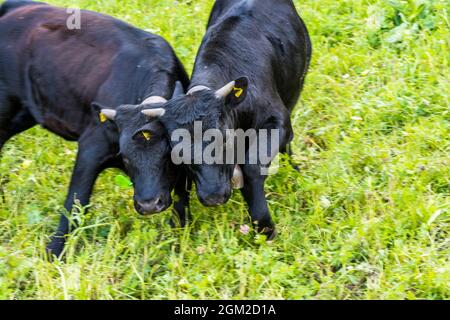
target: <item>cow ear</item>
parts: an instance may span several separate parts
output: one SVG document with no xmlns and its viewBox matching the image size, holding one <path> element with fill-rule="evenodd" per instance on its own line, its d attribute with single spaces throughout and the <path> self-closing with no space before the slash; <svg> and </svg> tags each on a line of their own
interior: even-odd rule
<svg viewBox="0 0 450 320">
<path fill-rule="evenodd" d="M 216 91 L 216 97 L 225 99 L 225 103 L 228 105 L 234 106 L 244 101 L 248 93 L 248 89 L 249 81 L 247 77 L 242 77 L 233 81 L 226 85 L 222 88 Z"/>
<path fill-rule="evenodd" d="M 99 103 L 95 102 L 94 102 L 91 104 L 94 109 L 98 115 L 100 122 L 103 123 L 109 120 L 113 121 L 115 119 L 117 112 L 116 110 L 112 109 L 109 108 Z"/>
<path fill-rule="evenodd" d="M 185 93 L 182 83 L 179 81 L 177 81 L 175 87 L 174 92 L 172 98 L 173 99 L 182 95 Z"/>
</svg>

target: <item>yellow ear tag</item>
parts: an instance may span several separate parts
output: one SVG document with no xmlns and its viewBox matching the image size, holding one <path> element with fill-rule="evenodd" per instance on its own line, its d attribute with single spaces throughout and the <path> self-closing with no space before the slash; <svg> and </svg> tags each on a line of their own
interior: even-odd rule
<svg viewBox="0 0 450 320">
<path fill-rule="evenodd" d="M 107 121 L 108 120 L 104 114 L 100 112 L 99 117 L 101 123 L 103 123 Z"/>
<path fill-rule="evenodd" d="M 239 98 L 243 93 L 243 89 L 241 88 L 235 87 L 233 88 L 236 99 L 237 98 Z"/>
<path fill-rule="evenodd" d="M 149 141 L 151 138 L 151 133 L 147 131 L 143 131 L 142 134 L 147 141 Z"/>
</svg>

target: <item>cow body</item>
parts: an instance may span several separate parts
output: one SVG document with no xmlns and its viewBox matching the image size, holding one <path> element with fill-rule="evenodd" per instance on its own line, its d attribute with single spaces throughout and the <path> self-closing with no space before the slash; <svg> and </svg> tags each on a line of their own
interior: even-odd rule
<svg viewBox="0 0 450 320">
<path fill-rule="evenodd" d="M 172 97 L 176 81 L 181 81 L 185 88 L 188 84 L 188 78 L 181 63 L 168 43 L 160 37 L 135 28 L 123 22 L 104 15 L 88 11 L 81 11 L 81 30 L 69 30 L 66 23 L 69 16 L 64 9 L 40 3 L 23 1 L 7 1 L 0 8 L 0 121 L 0 148 L 13 136 L 37 124 L 68 140 L 78 142 L 79 150 L 65 207 L 70 213 L 76 196 L 82 206 L 87 205 L 97 176 L 104 169 L 110 167 L 126 168 L 120 155 L 122 137 L 116 124 L 99 120 L 99 111 L 91 103 L 95 101 L 103 105 L 117 107 L 126 104 L 139 104 L 150 96 L 158 96 L 168 99 Z M 59 256 L 64 244 L 64 237 L 71 230 L 68 220 L 62 215 L 60 225 L 48 248 Z M 148 190 L 152 183 L 149 176 L 146 181 L 132 181 L 144 187 L 135 190 L 135 200 L 148 208 Z M 132 120 L 132 125 L 146 125 L 148 130 L 161 130 L 161 125 L 147 120 L 138 111 Z M 166 145 L 154 143 L 145 147 L 144 142 L 140 148 L 150 150 L 147 154 L 156 155 L 167 151 Z M 164 204 L 159 197 L 156 204 L 161 209 L 169 203 L 166 195 Z M 165 168 L 160 168 L 160 174 L 165 173 Z"/>
<path fill-rule="evenodd" d="M 208 27 L 197 56 L 188 95 L 169 101 L 164 107 L 166 111 L 162 119 L 170 134 L 180 128 L 192 130 L 195 121 L 202 121 L 205 130 L 212 128 L 218 128 L 222 131 L 229 129 L 257 129 L 278 130 L 280 134 L 279 151 L 286 152 L 293 137 L 290 115 L 298 100 L 311 59 L 311 42 L 305 25 L 297 13 L 292 0 L 216 0 L 209 20 Z M 201 202 L 206 205 L 218 205 L 227 201 L 231 194 L 231 181 L 234 166 L 227 164 L 200 165 L 187 165 L 197 185 L 197 193 Z M 265 175 L 261 175 L 261 165 L 247 162 L 242 167 L 245 182 L 242 193 L 249 206 L 250 214 L 259 230 L 271 238 L 276 234 L 264 194 Z"/>
<path fill-rule="evenodd" d="M 305 25 L 297 13 L 292 0 L 217 0 L 213 8 L 209 21 L 207 31 L 198 53 L 191 81 L 191 87 L 201 85 L 217 89 L 231 80 L 244 75 L 250 80 L 249 98 L 239 105 L 236 111 L 244 116 L 239 118 L 235 126 L 241 128 L 258 127 L 274 114 L 278 116 L 280 112 L 288 115 L 297 103 L 309 65 L 311 57 L 311 42 Z"/>
</svg>

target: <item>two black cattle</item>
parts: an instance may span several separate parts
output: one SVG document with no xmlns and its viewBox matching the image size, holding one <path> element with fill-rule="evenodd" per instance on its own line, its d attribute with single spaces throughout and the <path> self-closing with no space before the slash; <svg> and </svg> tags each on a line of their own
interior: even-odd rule
<svg viewBox="0 0 450 320">
<path fill-rule="evenodd" d="M 285 152 L 293 136 L 290 115 L 299 97 L 311 58 L 311 45 L 307 30 L 291 0 L 217 0 L 210 17 L 208 28 L 197 57 L 189 91 L 166 102 L 171 95 L 178 79 L 186 89 L 188 81 L 182 66 L 167 43 L 160 38 L 99 14 L 83 11 L 83 29 L 70 31 L 65 28 L 65 12 L 46 5 L 24 4 L 10 10 L 8 1 L 0 10 L 0 42 L 18 44 L 13 47 L 0 48 L 0 147 L 12 136 L 38 123 L 67 139 L 79 141 L 79 152 L 65 209 L 71 211 L 75 195 L 83 205 L 87 204 L 95 179 L 101 170 L 110 166 L 122 167 L 123 162 L 135 185 L 136 209 L 142 213 L 160 212 L 170 205 L 170 192 L 175 184 L 181 200 L 176 206 L 183 224 L 188 197 L 185 174 L 170 162 L 170 147 L 177 147 L 169 138 L 177 129 L 186 129 L 192 133 L 195 122 L 202 121 L 204 131 L 213 128 L 223 131 L 230 129 L 273 129 L 279 132 L 279 147 L 268 146 L 272 153 Z M 198 197 L 207 206 L 224 204 L 231 196 L 231 182 L 237 163 L 209 164 L 185 164 L 191 178 L 196 181 Z M 275 236 L 275 227 L 270 214 L 264 192 L 265 175 L 260 174 L 263 163 L 241 163 L 244 181 L 242 192 L 249 207 L 250 214 L 258 229 L 270 239 Z M 69 227 L 67 219 L 62 217 L 60 227 L 49 248 L 54 253 L 60 254 Z M 103 117 L 99 118 L 99 109 L 103 109 Z M 246 161 L 252 156 L 247 149 Z"/>
<path fill-rule="evenodd" d="M 137 211 L 143 214 L 160 212 L 171 205 L 171 192 L 179 177 L 179 172 L 170 161 L 170 146 L 163 127 L 160 123 L 141 114 L 142 110 L 160 105 L 172 96 L 177 81 L 181 81 L 184 87 L 188 87 L 188 78 L 182 65 L 167 42 L 160 37 L 137 29 L 127 24 L 107 16 L 87 11 L 82 11 L 82 29 L 70 31 L 66 26 L 67 15 L 66 10 L 39 3 L 14 1 L 4 3 L 0 10 L 0 101 L 0 149 L 10 137 L 38 124 L 68 140 L 78 141 L 78 154 L 65 206 L 70 213 L 77 198 L 82 206 L 87 205 L 96 179 L 105 168 L 114 167 L 125 169 L 131 177 L 135 187 L 135 204 Z M 68 219 L 62 214 L 58 229 L 47 249 L 58 256 L 63 249 L 65 237 L 71 230 Z M 98 104 L 117 108 L 116 124 L 106 119 L 100 112 Z M 179 178 L 182 184 L 179 190 L 180 201 L 177 205 L 182 214 L 187 201 L 183 178 Z"/>
</svg>

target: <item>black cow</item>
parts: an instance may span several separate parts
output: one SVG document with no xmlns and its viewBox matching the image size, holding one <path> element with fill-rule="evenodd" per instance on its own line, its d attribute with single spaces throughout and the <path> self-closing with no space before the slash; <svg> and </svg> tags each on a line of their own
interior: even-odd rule
<svg viewBox="0 0 450 320">
<path fill-rule="evenodd" d="M 279 151 L 286 152 L 293 137 L 290 115 L 298 100 L 311 59 L 311 44 L 307 29 L 297 12 L 291 0 L 217 0 L 213 8 L 208 25 L 208 29 L 199 50 L 188 94 L 175 98 L 163 106 L 161 120 L 171 135 L 178 129 L 194 130 L 194 122 L 202 121 L 202 132 L 214 128 L 224 131 L 228 129 L 277 129 L 280 134 L 279 148 L 271 144 L 267 146 L 273 156 Z M 235 164 L 196 164 L 186 165 L 196 183 L 198 197 L 204 205 L 210 206 L 224 204 L 231 196 L 231 181 L 235 168 Z M 261 174 L 262 161 L 251 164 L 248 160 L 253 156 L 247 152 L 242 168 L 244 183 L 242 193 L 249 206 L 250 214 L 259 231 L 271 238 L 275 236 L 275 228 L 268 207 L 264 192 L 265 175 Z M 226 134 L 223 136 L 222 146 L 227 144 Z M 245 150 L 250 150 L 247 142 Z M 173 147 L 178 144 L 174 140 Z"/>
<path fill-rule="evenodd" d="M 41 3 L 21 1 L 7 1 L 0 8 L 0 148 L 13 136 L 38 124 L 69 141 L 77 141 L 79 149 L 65 206 L 68 213 L 73 210 L 74 201 L 78 200 L 83 207 L 87 205 L 96 179 L 103 170 L 110 167 L 125 169 L 133 181 L 135 190 L 135 207 L 140 214 L 149 214 L 163 211 L 171 205 L 171 193 L 180 175 L 170 160 L 170 145 L 164 128 L 159 121 L 143 115 L 142 110 L 158 107 L 173 95 L 178 80 L 186 89 L 190 81 L 182 65 L 169 44 L 162 38 L 110 17 L 89 11 L 81 11 L 81 29 L 70 30 L 66 23 L 69 16 L 65 10 Z M 64 247 L 65 237 L 73 228 L 63 213 L 57 231 L 47 249 L 55 255 L 60 255 Z M 179 178 L 180 184 L 176 189 L 181 199 L 176 207 L 182 216 L 187 202 L 183 178 Z M 113 108 L 102 113 L 100 104 Z M 177 90 L 184 94 L 183 87 Z"/>
</svg>

